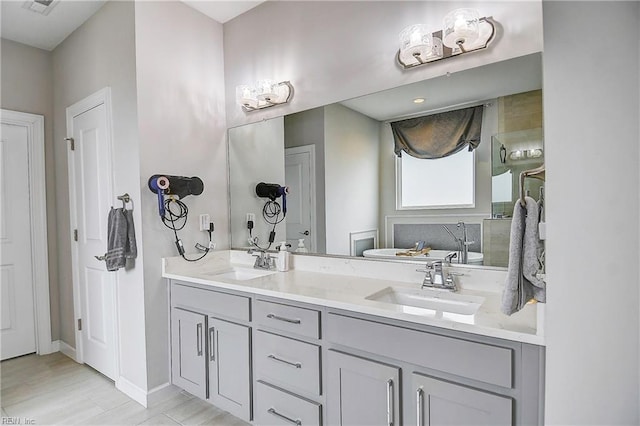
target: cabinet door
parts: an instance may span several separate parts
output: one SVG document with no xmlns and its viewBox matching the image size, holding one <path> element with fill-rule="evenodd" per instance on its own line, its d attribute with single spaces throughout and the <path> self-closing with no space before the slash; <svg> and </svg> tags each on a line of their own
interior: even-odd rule
<svg viewBox="0 0 640 426">
<path fill-rule="evenodd" d="M 328 354 L 328 377 L 327 408 L 329 424 L 334 425 L 354 426 L 358 425 L 369 426 L 400 426 L 400 368 L 330 350 Z"/>
<path fill-rule="evenodd" d="M 512 424 L 512 402 L 511 398 L 493 394 L 480 390 L 439 380 L 414 373 L 412 377 L 412 388 L 415 394 L 406 396 L 413 400 L 409 423 L 419 426 L 460 425 L 469 426 L 481 425 L 494 426 Z"/>
<path fill-rule="evenodd" d="M 208 341 L 209 373 L 209 399 L 215 405 L 246 421 L 250 421 L 251 408 L 250 404 L 251 398 L 250 369 L 250 332 L 249 327 L 209 317 Z"/>
<path fill-rule="evenodd" d="M 206 398 L 206 365 L 205 344 L 206 316 L 177 308 L 172 308 L 171 313 L 172 369 L 172 380 L 173 384 L 200 398 Z"/>
</svg>

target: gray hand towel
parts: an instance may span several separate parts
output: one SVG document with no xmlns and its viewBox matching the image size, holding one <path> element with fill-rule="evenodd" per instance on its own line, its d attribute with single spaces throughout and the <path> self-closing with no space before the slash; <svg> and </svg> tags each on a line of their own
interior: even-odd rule
<svg viewBox="0 0 640 426">
<path fill-rule="evenodd" d="M 133 220 L 132 211 L 121 208 L 111 208 L 108 218 L 108 242 L 106 257 L 106 266 L 108 271 L 115 271 L 126 266 L 126 259 L 134 259 L 137 255 L 137 247 L 135 237 L 135 230 L 133 224 Z"/>
<path fill-rule="evenodd" d="M 538 206 L 535 200 L 530 197 L 525 197 L 526 207 L 522 206 L 519 199 L 514 207 L 511 229 L 509 252 L 509 259 L 507 277 L 502 297 L 502 304 L 501 309 L 503 313 L 510 315 L 522 309 L 530 299 L 534 299 L 544 303 L 546 299 L 544 282 L 536 277 L 539 267 L 539 257 L 542 251 L 542 243 L 539 238 L 538 227 Z"/>
</svg>

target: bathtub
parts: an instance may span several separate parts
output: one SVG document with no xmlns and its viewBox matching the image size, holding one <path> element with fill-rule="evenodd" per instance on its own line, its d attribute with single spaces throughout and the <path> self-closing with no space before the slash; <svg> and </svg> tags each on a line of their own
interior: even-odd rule
<svg viewBox="0 0 640 426">
<path fill-rule="evenodd" d="M 389 248 L 382 249 L 371 249 L 363 251 L 363 256 L 369 258 L 376 258 L 402 260 L 427 261 L 444 260 L 445 256 L 451 252 L 446 250 L 431 250 L 426 255 L 410 256 L 397 256 L 395 253 L 407 251 L 407 249 Z M 477 265 L 483 265 L 483 254 L 478 252 L 468 252 L 468 264 Z M 453 258 L 453 264 L 457 263 L 457 259 Z"/>
</svg>

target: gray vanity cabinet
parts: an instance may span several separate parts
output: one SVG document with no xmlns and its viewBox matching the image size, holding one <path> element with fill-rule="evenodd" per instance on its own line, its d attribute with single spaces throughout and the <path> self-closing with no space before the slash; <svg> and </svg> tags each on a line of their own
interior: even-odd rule
<svg viewBox="0 0 640 426">
<path fill-rule="evenodd" d="M 202 288 L 195 284 L 171 281 L 172 382 L 177 386 L 244 420 L 260 426 L 357 426 L 524 425 L 542 425 L 544 417 L 544 347 L 415 324 L 369 315 L 232 291 Z"/>
<path fill-rule="evenodd" d="M 375 426 L 379 425 L 392 426 L 399 426 L 401 409 L 400 404 L 400 368 L 386 364 L 332 350 L 328 350 L 327 354 L 328 370 L 328 386 L 327 397 L 328 421 L 329 425 L 354 426 Z"/>
<path fill-rule="evenodd" d="M 192 312 L 178 308 L 172 308 L 171 313 L 172 360 L 172 382 L 192 394 L 204 399 L 206 395 L 206 368 L 205 345 L 206 315 Z"/>
<path fill-rule="evenodd" d="M 463 426 L 476 425 L 497 426 L 513 424 L 513 402 L 511 398 L 456 384 L 419 374 L 412 373 L 412 383 L 413 395 L 410 413 L 415 416 L 411 419 L 407 419 L 409 424 L 422 426 L 456 425 Z"/>
<path fill-rule="evenodd" d="M 241 295 L 198 288 L 185 283 L 173 281 L 171 285 L 171 313 L 172 383 L 200 398 L 204 399 L 246 421 L 251 421 L 251 360 L 250 297 Z"/>
<path fill-rule="evenodd" d="M 250 398 L 251 392 L 250 365 L 250 329 L 246 326 L 218 319 L 213 317 L 209 317 L 208 326 L 209 390 L 209 400 L 215 405 L 245 420 L 250 420 Z"/>
</svg>

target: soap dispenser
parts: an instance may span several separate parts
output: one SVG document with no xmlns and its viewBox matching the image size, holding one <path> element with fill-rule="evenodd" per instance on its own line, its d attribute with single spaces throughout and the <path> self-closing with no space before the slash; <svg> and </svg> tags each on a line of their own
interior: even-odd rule
<svg viewBox="0 0 640 426">
<path fill-rule="evenodd" d="M 287 250 L 287 245 L 286 240 L 280 243 L 278 255 L 276 263 L 278 271 L 285 272 L 289 270 L 290 254 Z"/>
<path fill-rule="evenodd" d="M 304 244 L 304 238 L 298 240 L 298 245 L 296 250 L 295 251 L 295 252 L 300 253 L 307 253 L 308 251 Z"/>
</svg>

